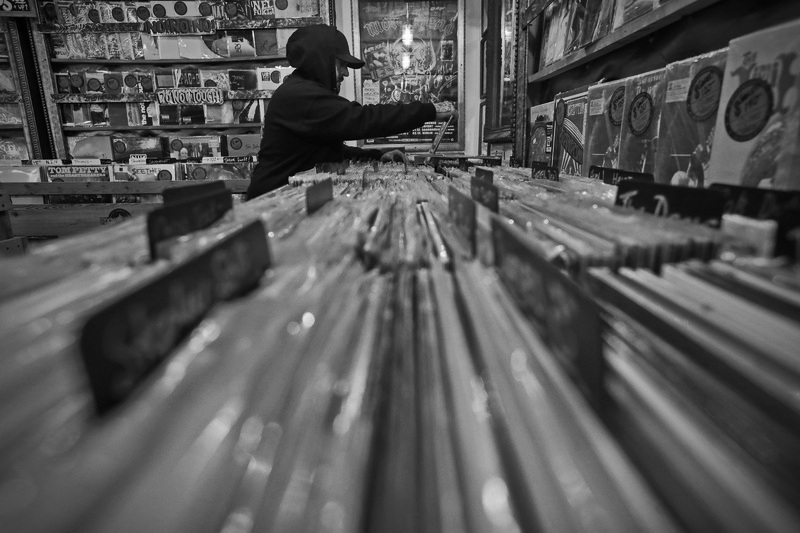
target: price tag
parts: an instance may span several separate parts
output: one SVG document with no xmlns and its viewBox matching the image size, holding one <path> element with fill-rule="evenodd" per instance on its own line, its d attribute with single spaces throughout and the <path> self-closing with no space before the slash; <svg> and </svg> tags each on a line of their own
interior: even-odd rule
<svg viewBox="0 0 800 533">
<path fill-rule="evenodd" d="M 756 188 L 715 183 L 708 188 L 723 195 L 724 201 L 723 211 L 727 214 L 735 214 L 761 220 L 775 220 L 778 225 L 776 238 L 775 255 L 780 256 L 796 257 L 796 247 L 793 235 L 800 225 L 797 214 L 800 210 L 800 191 L 788 191 Z"/>
<path fill-rule="evenodd" d="M 531 162 L 532 173 L 531 175 L 532 179 L 541 179 L 558 182 L 559 180 L 559 170 L 555 167 L 539 162 L 533 161 L 535 162 Z"/>
<path fill-rule="evenodd" d="M 316 184 L 312 185 L 307 189 L 306 196 L 307 214 L 311 214 L 318 210 L 325 204 L 333 199 L 333 191 L 332 180 L 328 178 Z"/>
<path fill-rule="evenodd" d="M 160 244 L 170 239 L 191 233 L 209 226 L 218 220 L 232 208 L 232 194 L 226 190 L 221 192 L 215 192 L 180 202 L 170 204 L 150 212 L 147 216 L 147 229 L 151 259 L 156 260 L 159 256 Z"/>
<path fill-rule="evenodd" d="M 87 158 L 81 159 L 73 159 L 70 161 L 72 165 L 79 165 L 92 166 L 101 165 L 102 163 L 101 159 Z"/>
<path fill-rule="evenodd" d="M 481 181 L 489 184 L 493 183 L 494 176 L 494 172 L 490 169 L 485 167 L 476 167 L 475 178 Z"/>
<path fill-rule="evenodd" d="M 496 267 L 500 278 L 524 315 L 528 318 L 558 359 L 563 367 L 598 408 L 602 405 L 604 396 L 603 380 L 605 365 L 602 353 L 601 324 L 597 304 L 584 291 L 557 268 L 539 255 L 526 240 L 523 232 L 497 217 L 492 218 L 492 235 Z"/>
<path fill-rule="evenodd" d="M 224 163 L 224 157 L 220 157 L 218 156 L 216 157 L 204 157 L 201 159 L 201 163 L 208 164 L 220 164 Z"/>
<path fill-rule="evenodd" d="M 724 197 L 719 191 L 651 183 L 637 180 L 629 180 L 619 182 L 615 205 L 637 209 L 662 217 L 682 219 L 715 227 L 720 227 L 724 205 Z"/>
<path fill-rule="evenodd" d="M 100 309 L 88 319 L 80 335 L 81 355 L 88 375 L 97 411 L 102 414 L 125 400 L 170 353 L 193 327 L 197 325 L 216 302 L 234 298 L 256 286 L 271 262 L 264 226 L 260 221 L 254 221 L 201 254 L 178 266 L 163 276 L 140 287 Z"/>
<path fill-rule="evenodd" d="M 146 154 L 131 154 L 129 158 L 129 165 L 135 165 L 146 164 L 148 163 Z"/>
<path fill-rule="evenodd" d="M 476 208 L 475 202 L 472 199 L 460 192 L 454 186 L 449 186 L 448 191 L 448 213 L 454 224 L 458 229 L 466 238 L 469 244 L 471 254 L 474 256 L 476 252 L 476 231 L 477 227 Z"/>
<path fill-rule="evenodd" d="M 499 212 L 499 192 L 497 187 L 492 184 L 481 181 L 473 177 L 471 180 L 471 193 L 472 199 L 495 213 Z"/>
<path fill-rule="evenodd" d="M 644 173 L 634 172 L 592 165 L 589 171 L 589 178 L 601 180 L 606 184 L 617 186 L 621 181 L 636 180 L 654 183 L 654 176 L 650 173 Z"/>
</svg>

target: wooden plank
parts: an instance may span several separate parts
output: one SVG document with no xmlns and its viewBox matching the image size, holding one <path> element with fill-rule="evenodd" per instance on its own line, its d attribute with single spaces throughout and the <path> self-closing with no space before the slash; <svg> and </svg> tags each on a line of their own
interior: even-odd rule
<svg viewBox="0 0 800 533">
<path fill-rule="evenodd" d="M 13 236 L 9 212 L 12 205 L 10 196 L 8 192 L 4 190 L 0 190 L 0 239 L 7 239 Z"/>
<path fill-rule="evenodd" d="M 194 124 L 172 125 L 146 126 L 62 126 L 63 131 L 68 132 L 115 131 L 132 131 L 181 130 L 230 129 L 234 128 L 239 129 L 255 129 L 261 127 L 261 122 L 249 124 Z"/>
<path fill-rule="evenodd" d="M 641 38 L 673 23 L 683 17 L 716 3 L 721 0 L 672 0 L 664 5 L 614 30 L 607 36 L 587 46 L 576 51 L 529 76 L 527 80 L 529 84 L 543 81 L 552 78 L 602 56 L 629 43 Z"/>
<path fill-rule="evenodd" d="M 136 182 L 128 181 L 61 183 L 3 183 L 3 189 L 12 196 L 29 195 L 58 195 L 81 194 L 159 194 L 169 187 L 179 187 L 195 185 L 197 181 L 186 180 L 172 181 Z M 245 193 L 249 185 L 250 180 L 222 180 L 232 193 Z"/>
<path fill-rule="evenodd" d="M 60 204 L 56 205 L 25 205 L 13 206 L 10 214 L 14 236 L 55 236 L 59 237 L 72 235 L 114 224 L 134 217 L 143 215 L 161 206 L 161 204 Z"/>
<path fill-rule="evenodd" d="M 28 245 L 28 239 L 25 237 L 15 237 L 10 239 L 0 240 L 0 257 L 8 257 L 22 255 L 25 253 Z"/>
</svg>

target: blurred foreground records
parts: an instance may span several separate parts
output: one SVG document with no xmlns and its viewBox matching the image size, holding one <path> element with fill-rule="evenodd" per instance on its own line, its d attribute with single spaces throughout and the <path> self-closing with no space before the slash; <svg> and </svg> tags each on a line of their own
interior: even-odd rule
<svg viewBox="0 0 800 533">
<path fill-rule="evenodd" d="M 453 170 L 446 177 L 421 167 L 352 165 L 342 173 L 306 173 L 279 191 L 236 206 L 212 226 L 169 241 L 157 261 L 150 260 L 145 220 L 136 218 L 100 231 L 35 247 L 27 256 L 0 262 L 0 407 L 0 532 L 187 532 L 314 531 L 349 532 L 714 531 L 800 532 L 800 273 L 777 259 L 753 258 L 754 245 L 721 229 L 613 206 L 615 187 L 585 178 L 542 181 L 502 167 L 492 173 L 499 213 L 471 201 L 473 173 Z M 93 334 L 119 348 L 110 359 L 140 368 L 143 378 L 121 402 L 98 415 L 81 352 L 81 331 L 89 318 L 111 313 L 112 305 L 209 251 L 218 269 L 233 273 L 242 263 L 213 253 L 255 222 L 263 226 L 272 262 L 257 284 L 218 300 L 184 332 L 174 325 L 198 306 L 199 284 L 182 296 L 183 307 L 141 315 L 142 330 L 116 339 L 111 329 Z M 333 181 L 333 199 L 308 216 L 305 194 L 312 182 Z M 170 331 L 177 341 L 163 361 L 152 361 L 146 348 L 166 341 Z"/>
</svg>

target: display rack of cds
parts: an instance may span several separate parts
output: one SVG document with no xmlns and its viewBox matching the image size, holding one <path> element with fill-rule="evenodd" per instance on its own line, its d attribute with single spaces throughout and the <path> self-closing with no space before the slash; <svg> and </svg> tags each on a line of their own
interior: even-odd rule
<svg viewBox="0 0 800 533">
<path fill-rule="evenodd" d="M 34 32 L 39 63 L 52 75 L 42 83 L 53 133 L 54 157 L 65 159 L 97 158 L 127 164 L 131 155 L 199 162 L 204 157 L 236 157 L 255 156 L 260 140 L 260 126 L 271 95 L 291 70 L 285 59 L 285 42 L 298 26 L 332 22 L 333 6 L 328 0 L 276 1 L 236 0 L 139 2 L 39 0 L 39 19 Z"/>
</svg>

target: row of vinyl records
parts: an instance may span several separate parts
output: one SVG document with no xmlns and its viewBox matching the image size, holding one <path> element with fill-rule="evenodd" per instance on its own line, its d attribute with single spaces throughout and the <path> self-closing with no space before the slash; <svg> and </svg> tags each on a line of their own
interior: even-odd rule
<svg viewBox="0 0 800 533">
<path fill-rule="evenodd" d="M 795 267 L 743 257 L 746 245 L 718 230 L 611 206 L 611 188 L 587 180 L 531 181 L 508 169 L 499 169 L 500 214 L 476 206 L 475 254 L 454 210 L 456 197 L 468 195 L 471 185 L 467 175 L 440 176 L 424 168 L 350 166 L 343 174 L 305 173 L 283 188 L 235 207 L 212 226 L 169 241 L 156 261 L 149 261 L 146 221 L 136 218 L 94 233 L 34 247 L 27 256 L 0 262 L 0 343 L 0 530 L 17 532 L 92 531 L 476 531 L 796 531 L 800 526 L 800 446 L 799 363 L 800 277 Z M 180 269 L 203 256 L 228 274 L 241 270 L 249 248 L 227 245 L 255 227 L 272 261 L 249 292 L 215 303 L 183 332 L 178 326 L 202 301 L 200 284 Z M 96 414 L 87 354 L 96 344 L 115 348 L 104 364 L 128 369 L 104 386 L 131 393 Z M 330 183 L 334 197 L 311 214 L 306 213 L 311 191 Z M 175 283 L 119 312 L 112 308 L 167 278 Z M 152 362 L 153 345 L 169 350 L 165 361 Z M 175 349 L 162 346 L 175 336 Z"/>
<path fill-rule="evenodd" d="M 610 80 L 585 88 L 558 94 L 553 101 L 530 108 L 527 160 L 551 163 L 566 174 L 587 176 L 592 165 L 653 174 L 656 182 L 701 187 L 713 182 L 784 189 L 800 189 L 796 169 L 800 167 L 800 97 L 800 77 L 792 60 L 800 51 L 799 20 L 733 39 L 726 49 L 670 64 L 666 68 L 619 80 Z"/>
<path fill-rule="evenodd" d="M 670 0 L 556 0 L 549 3 L 543 12 L 543 37 L 541 41 L 540 68 L 551 64 L 571 53 L 603 38 L 612 32 L 667 3 Z M 526 4 L 532 4 L 530 0 Z"/>
</svg>

